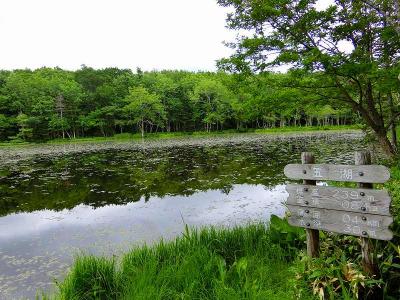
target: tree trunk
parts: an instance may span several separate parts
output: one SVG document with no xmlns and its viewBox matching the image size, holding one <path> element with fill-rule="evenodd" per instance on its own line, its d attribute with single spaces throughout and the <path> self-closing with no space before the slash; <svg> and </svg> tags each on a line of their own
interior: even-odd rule
<svg viewBox="0 0 400 300">
<path fill-rule="evenodd" d="M 392 158 L 394 157 L 396 152 L 387 135 L 387 131 L 385 130 L 384 125 L 380 125 L 374 124 L 371 126 L 374 131 L 378 141 L 384 151 L 388 156 Z"/>
<path fill-rule="evenodd" d="M 65 139 L 65 134 L 63 122 L 63 111 L 61 110 L 60 114 L 62 125 L 62 138 Z"/>
<path fill-rule="evenodd" d="M 141 124 L 141 137 L 144 138 L 144 120 L 142 117 Z"/>
<path fill-rule="evenodd" d="M 394 120 L 393 123 L 391 125 L 391 139 L 392 145 L 395 152 L 397 149 L 397 136 L 396 127 L 396 123 Z M 391 93 L 388 93 L 387 97 L 388 97 L 389 106 L 390 106 L 391 117 L 394 118 L 395 112 L 396 114 Z"/>
<path fill-rule="evenodd" d="M 377 138 L 379 143 L 387 155 L 391 157 L 392 159 L 395 155 L 395 151 L 396 152 L 388 137 L 386 132 L 375 132 Z"/>
<path fill-rule="evenodd" d="M 362 105 L 352 101 L 351 105 L 354 111 L 358 112 L 362 118 L 370 128 L 374 131 L 378 141 L 382 148 L 385 152 L 390 158 L 394 158 L 396 151 L 389 139 L 387 135 L 387 128 L 385 128 L 384 120 L 379 114 L 376 109 L 373 105 L 372 88 L 371 90 L 371 86 L 367 92 L 367 108 L 363 107 Z"/>
</svg>

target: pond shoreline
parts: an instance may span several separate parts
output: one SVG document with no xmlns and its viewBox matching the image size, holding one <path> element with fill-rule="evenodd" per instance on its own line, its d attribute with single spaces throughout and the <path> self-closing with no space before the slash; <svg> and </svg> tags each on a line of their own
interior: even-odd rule
<svg viewBox="0 0 400 300">
<path fill-rule="evenodd" d="M 365 134 L 360 130 L 350 129 L 344 130 L 332 130 L 326 131 L 322 130 L 264 133 L 228 133 L 213 135 L 186 135 L 163 138 L 129 139 L 113 139 L 101 141 L 97 140 L 78 141 L 59 143 L 28 144 L 0 146 L 0 165 L 4 165 L 32 158 L 38 156 L 55 156 L 72 154 L 77 153 L 113 150 L 145 150 L 159 148 L 179 147 L 190 146 L 216 146 L 229 144 L 252 143 L 279 140 L 293 139 L 301 137 L 320 138 L 325 136 L 330 137 L 336 137 L 339 135 L 357 136 L 361 137 Z"/>
<path fill-rule="evenodd" d="M 100 137 L 90 136 L 92 137 L 80 137 L 72 139 L 68 138 L 62 139 L 59 138 L 46 141 L 29 142 L 17 141 L 0 141 L 0 149 L 5 148 L 21 148 L 33 146 L 48 145 L 78 144 L 85 143 L 112 142 L 142 141 L 145 140 L 164 140 L 189 137 L 193 138 L 202 137 L 215 137 L 250 134 L 273 135 L 282 135 L 296 133 L 319 132 L 327 132 L 362 131 L 359 125 L 342 125 L 340 126 L 315 126 L 274 128 L 256 129 L 252 129 L 247 131 L 229 130 L 216 131 L 208 132 L 204 131 L 186 132 L 162 132 L 148 133 L 143 137 L 138 133 L 124 133 L 116 134 L 112 136 Z"/>
</svg>

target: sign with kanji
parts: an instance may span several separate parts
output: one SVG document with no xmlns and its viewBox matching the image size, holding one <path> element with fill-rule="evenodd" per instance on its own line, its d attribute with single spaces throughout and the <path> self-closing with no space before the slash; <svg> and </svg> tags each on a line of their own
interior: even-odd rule
<svg viewBox="0 0 400 300">
<path fill-rule="evenodd" d="M 388 229 L 393 220 L 390 214 L 390 207 L 391 199 L 387 191 L 364 188 L 348 188 L 324 186 L 309 184 L 288 184 L 286 189 L 289 194 L 287 204 L 290 214 L 288 221 L 291 225 L 316 230 L 322 230 L 374 239 L 389 240 L 393 239 L 393 233 Z M 293 179 L 298 179 L 318 181 L 326 180 L 371 183 L 385 183 L 390 177 L 390 172 L 386 167 L 378 165 L 340 165 L 318 164 L 288 164 L 284 170 L 286 176 Z"/>
</svg>

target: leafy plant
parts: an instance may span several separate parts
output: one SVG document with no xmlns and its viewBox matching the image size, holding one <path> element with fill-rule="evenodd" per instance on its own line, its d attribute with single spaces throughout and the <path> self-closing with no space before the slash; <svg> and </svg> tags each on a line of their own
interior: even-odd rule
<svg viewBox="0 0 400 300">
<path fill-rule="evenodd" d="M 280 218 L 276 215 L 272 215 L 270 219 L 270 233 L 271 241 L 276 244 L 280 245 L 284 250 L 286 255 L 293 258 L 297 254 L 298 250 L 304 247 L 304 242 L 306 238 L 305 232 L 303 228 L 291 226 L 288 222 L 286 218 Z"/>
</svg>

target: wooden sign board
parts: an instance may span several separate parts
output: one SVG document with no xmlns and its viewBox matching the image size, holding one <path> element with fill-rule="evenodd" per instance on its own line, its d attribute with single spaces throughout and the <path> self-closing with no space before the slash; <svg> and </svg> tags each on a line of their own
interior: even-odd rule
<svg viewBox="0 0 400 300">
<path fill-rule="evenodd" d="M 385 166 L 371 165 L 371 155 L 369 151 L 356 151 L 355 156 L 355 165 L 342 165 L 314 164 L 315 160 L 313 153 L 305 152 L 301 154 L 302 164 L 289 164 L 284 169 L 285 175 L 292 179 L 303 179 L 303 185 L 288 184 L 286 188 L 289 194 L 287 204 L 290 214 L 288 221 L 290 225 L 306 228 L 307 244 L 307 254 L 311 257 L 319 257 L 319 230 L 322 230 L 360 237 L 362 264 L 364 271 L 371 276 L 379 276 L 379 269 L 373 254 L 374 252 L 370 239 L 389 240 L 393 239 L 393 233 L 388 229 L 394 219 L 390 215 L 390 195 L 385 191 L 373 190 L 373 183 L 383 183 L 390 179 L 390 172 Z M 315 184 L 322 180 L 353 182 L 357 183 L 358 188 L 348 188 L 321 186 Z"/>
<path fill-rule="evenodd" d="M 356 188 L 347 188 L 323 186 L 305 185 L 287 184 L 286 189 L 289 194 L 287 201 L 287 204 L 307 207 L 321 208 L 346 211 L 390 216 L 390 207 L 391 199 L 387 191 L 383 190 L 379 190 Z"/>
<path fill-rule="evenodd" d="M 377 165 L 341 165 L 319 164 L 289 164 L 284 168 L 284 172 L 287 177 L 292 179 L 315 180 L 324 180 L 341 181 L 352 182 L 375 183 L 383 183 L 390 179 L 390 172 L 385 166 Z"/>
<path fill-rule="evenodd" d="M 310 229 L 321 230 L 357 236 L 383 240 L 390 240 L 393 238 L 393 234 L 388 228 L 393 221 L 392 216 L 386 216 L 374 215 L 342 211 L 299 206 L 288 205 L 291 214 L 288 220 L 291 225 Z"/>
</svg>

